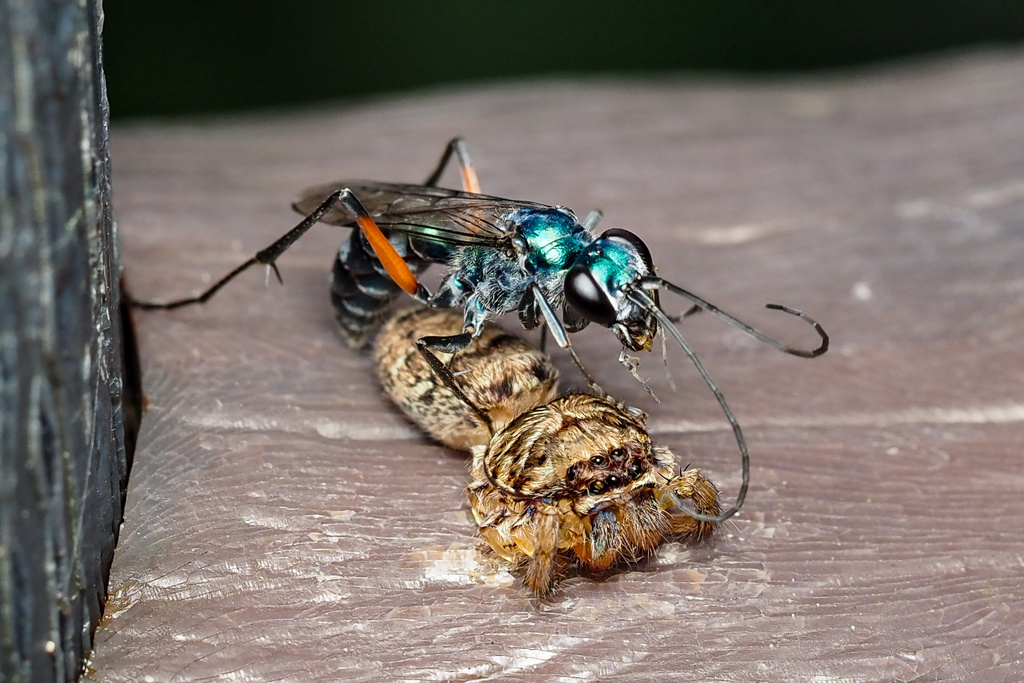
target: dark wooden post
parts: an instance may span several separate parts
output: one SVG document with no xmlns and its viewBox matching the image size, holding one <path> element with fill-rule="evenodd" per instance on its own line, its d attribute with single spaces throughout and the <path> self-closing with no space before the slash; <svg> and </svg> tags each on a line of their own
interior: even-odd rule
<svg viewBox="0 0 1024 683">
<path fill-rule="evenodd" d="M 121 519 L 128 466 L 124 405 L 126 392 L 118 286 L 119 266 L 115 227 L 111 217 L 108 142 L 108 109 L 101 65 L 100 34 L 103 13 L 98 0 L 0 0 L 0 681 L 70 681 L 78 678 L 106 597 L 106 580 Z"/>
</svg>

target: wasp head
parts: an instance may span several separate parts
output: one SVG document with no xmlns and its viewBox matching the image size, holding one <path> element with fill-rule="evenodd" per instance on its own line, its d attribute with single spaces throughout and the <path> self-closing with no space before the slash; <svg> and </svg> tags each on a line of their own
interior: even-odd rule
<svg viewBox="0 0 1024 683">
<path fill-rule="evenodd" d="M 635 351 L 650 350 L 659 325 L 653 313 L 628 298 L 628 294 L 642 278 L 654 274 L 653 258 L 646 244 L 636 235 L 624 229 L 614 228 L 606 231 L 580 254 L 566 275 L 564 289 L 567 304 L 573 311 L 587 320 L 610 328 L 625 348 Z"/>
</svg>

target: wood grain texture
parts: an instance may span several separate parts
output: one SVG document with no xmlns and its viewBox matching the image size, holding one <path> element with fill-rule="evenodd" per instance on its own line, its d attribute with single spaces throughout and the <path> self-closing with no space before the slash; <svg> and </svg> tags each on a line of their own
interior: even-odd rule
<svg viewBox="0 0 1024 683">
<path fill-rule="evenodd" d="M 125 527 L 113 567 L 110 609 L 94 659 L 97 681 L 275 680 L 641 680 L 672 672 L 674 680 L 1017 681 L 1024 670 L 1023 483 L 1020 460 L 1024 423 L 1024 52 L 1004 52 L 834 77 L 781 81 L 556 81 L 419 95 L 299 114 L 115 129 L 115 197 L 133 293 L 140 298 L 173 298 L 190 293 L 261 248 L 297 221 L 287 206 L 302 188 L 338 177 L 422 180 L 453 133 L 469 139 L 485 192 L 605 211 L 604 227 L 627 226 L 648 240 L 663 276 L 794 342 L 814 343 L 803 325 L 759 308 L 766 301 L 797 305 L 822 321 L 833 336 L 833 351 L 814 362 L 783 356 L 703 314 L 683 323 L 683 330 L 729 398 L 751 445 L 754 479 L 745 509 L 706 547 L 668 546 L 647 566 L 594 581 L 573 578 L 553 601 L 535 601 L 473 535 L 464 498 L 468 462 L 417 434 L 379 393 L 370 359 L 345 347 L 333 332 L 326 277 L 341 231 L 317 228 L 279 262 L 286 284 L 263 290 L 261 274 L 247 274 L 202 308 L 138 315 L 149 404 L 130 485 Z M 739 484 L 738 456 L 717 406 L 681 353 L 672 354 L 678 394 L 656 379 L 662 404 L 654 404 L 616 363 L 612 336 L 599 328 L 580 335 L 576 345 L 606 388 L 649 409 L 653 436 L 717 481 L 727 501 Z M 566 359 L 558 358 L 566 388 L 580 383 Z M 660 358 L 644 358 L 646 374 L 661 378 Z"/>
</svg>

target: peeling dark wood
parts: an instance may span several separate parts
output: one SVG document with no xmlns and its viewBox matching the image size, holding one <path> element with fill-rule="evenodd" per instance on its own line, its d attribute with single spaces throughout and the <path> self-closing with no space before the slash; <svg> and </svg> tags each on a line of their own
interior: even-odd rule
<svg viewBox="0 0 1024 683">
<path fill-rule="evenodd" d="M 111 206 L 110 165 L 107 134 L 108 108 L 101 64 L 100 41 L 102 9 L 96 0 L 19 2 L 0 0 L 0 680 L 18 683 L 78 680 L 106 599 L 106 581 L 120 525 L 133 438 L 130 406 L 133 386 L 126 372 L 125 336 L 118 310 L 120 263 Z"/>
</svg>

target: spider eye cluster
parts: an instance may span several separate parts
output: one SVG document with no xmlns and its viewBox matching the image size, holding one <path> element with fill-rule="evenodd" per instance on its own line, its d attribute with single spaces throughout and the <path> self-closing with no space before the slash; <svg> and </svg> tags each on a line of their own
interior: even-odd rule
<svg viewBox="0 0 1024 683">
<path fill-rule="evenodd" d="M 644 449 L 621 446 L 610 450 L 605 454 L 594 455 L 588 459 L 577 462 L 567 468 L 565 476 L 565 482 L 569 488 L 582 494 L 599 495 L 608 491 L 622 487 L 636 480 L 646 473 L 650 466 L 647 460 Z"/>
</svg>

